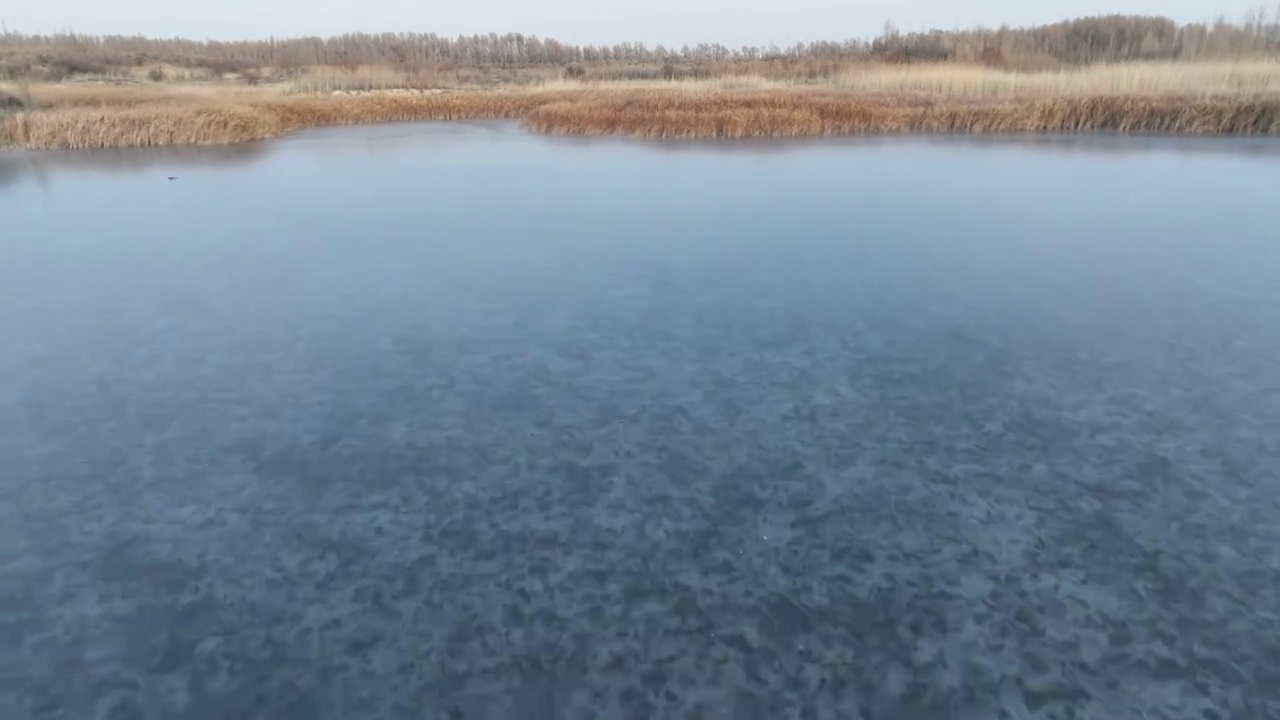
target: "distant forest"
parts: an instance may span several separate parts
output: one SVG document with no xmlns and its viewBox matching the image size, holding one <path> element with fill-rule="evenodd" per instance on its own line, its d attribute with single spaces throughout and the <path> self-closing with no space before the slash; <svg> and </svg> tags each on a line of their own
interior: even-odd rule
<svg viewBox="0 0 1280 720">
<path fill-rule="evenodd" d="M 327 38 L 310 37 L 226 42 L 75 34 L 31 35 L 7 31 L 0 33 L 0 79 L 56 79 L 81 74 L 106 74 L 159 64 L 224 74 L 268 67 L 286 73 L 316 66 L 344 67 L 383 66 L 410 73 L 462 67 L 565 67 L 570 76 L 584 66 L 615 65 L 681 66 L 726 69 L 732 65 L 872 60 L 899 63 L 934 62 L 975 63 L 1011 69 L 1046 69 L 1070 65 L 1148 60 L 1190 61 L 1280 55 L 1280 12 L 1255 11 L 1241 21 L 1181 24 L 1162 17 L 1116 15 L 1077 19 L 1036 27 L 917 32 L 901 32 L 888 23 L 880 36 L 867 40 L 821 41 L 787 47 L 727 47 L 714 43 L 672 48 L 630 42 L 608 46 L 571 44 L 519 34 L 495 34 L 450 38 L 428 33 L 350 34 Z"/>
</svg>

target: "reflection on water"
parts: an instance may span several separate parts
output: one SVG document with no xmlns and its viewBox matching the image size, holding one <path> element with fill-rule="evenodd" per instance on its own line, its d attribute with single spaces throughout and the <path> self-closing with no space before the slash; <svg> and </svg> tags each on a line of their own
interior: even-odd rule
<svg viewBox="0 0 1280 720">
<path fill-rule="evenodd" d="M 223 146 L 194 146 L 127 149 L 110 149 L 91 151 L 0 152 L 0 188 L 28 178 L 43 185 L 60 173 L 134 173 L 151 172 L 164 173 L 194 167 L 231 167 L 251 163 L 264 157 L 273 150 L 271 142 L 252 142 Z"/>
<path fill-rule="evenodd" d="M 422 123 L 395 123 L 361 128 L 325 128 L 303 132 L 281 140 L 219 146 L 123 149 L 64 152 L 0 152 L 0 188 L 28 177 L 42 184 L 61 172 L 178 172 L 184 167 L 231 167 L 261 160 L 283 144 L 324 144 L 328 138 L 346 136 L 339 152 L 360 149 L 368 153 L 395 152 L 396 140 L 422 141 Z M 1017 148 L 1061 152 L 1101 152 L 1110 154 L 1147 153 L 1225 154 L 1271 160 L 1280 155 L 1280 143 L 1274 138 L 1205 138 L 1086 135 L 1007 135 L 935 136 L 904 138 L 910 142 L 959 147 Z M 614 139 L 618 142 L 642 143 L 649 151 L 675 153 L 691 151 L 730 154 L 774 154 L 828 148 L 885 147 L 905 142 L 902 136 L 882 135 L 817 139 L 679 140 L 666 141 Z M 434 140 L 446 143 L 450 137 L 482 128 L 489 132 L 522 133 L 514 122 L 476 121 L 452 123 L 432 123 Z M 543 142 L 567 148 L 595 146 L 608 140 L 596 137 L 547 136 Z"/>
<path fill-rule="evenodd" d="M 823 138 L 718 140 L 699 139 L 657 140 L 618 140 L 622 142 L 641 142 L 653 150 L 679 152 L 695 149 L 702 152 L 740 154 L 746 149 L 754 153 L 784 153 L 823 148 L 884 147 L 912 143 L 934 144 L 951 147 L 981 147 L 1051 151 L 1066 153 L 1140 154 L 1153 152 L 1197 155 L 1204 154 L 1250 157 L 1273 161 L 1280 156 L 1280 138 L 1175 137 L 1116 135 L 1092 133 L 1084 135 L 1000 134 L 904 136 L 890 134 Z M 547 141 L 565 147 L 584 147 L 601 142 L 601 138 L 566 135 L 548 136 Z"/>
<path fill-rule="evenodd" d="M 509 122 L 327 129 L 249 147 L 3 157 L 11 175 L 0 208 L 0 719 L 364 720 L 716 718 L 1252 720 L 1280 714 L 1280 362 L 1280 245 L 1275 241 L 1280 161 L 1272 143 L 1094 138 L 873 138 L 785 143 L 672 143 L 532 137 Z"/>
</svg>

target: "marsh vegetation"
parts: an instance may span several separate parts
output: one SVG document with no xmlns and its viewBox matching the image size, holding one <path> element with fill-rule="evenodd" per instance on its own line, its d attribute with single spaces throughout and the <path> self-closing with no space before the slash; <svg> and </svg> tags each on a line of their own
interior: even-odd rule
<svg viewBox="0 0 1280 720">
<path fill-rule="evenodd" d="M 269 138 L 307 127 L 401 121 L 518 118 L 535 131 L 659 137 L 784 137 L 876 132 L 1085 132 L 1280 135 L 1280 27 L 1267 13 L 1254 13 L 1240 22 L 1179 25 L 1163 18 L 1112 16 L 1031 28 L 902 34 L 890 26 L 874 40 L 801 44 L 788 49 L 702 45 L 677 50 L 643 45 L 577 46 L 519 35 L 447 39 L 432 35 L 394 34 L 221 43 L 124 37 L 0 34 L 0 144 L 34 149 L 215 144 Z"/>
</svg>

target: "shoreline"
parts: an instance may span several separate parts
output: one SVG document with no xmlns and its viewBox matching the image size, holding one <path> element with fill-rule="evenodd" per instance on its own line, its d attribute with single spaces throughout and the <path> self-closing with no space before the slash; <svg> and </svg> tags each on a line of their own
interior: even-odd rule
<svg viewBox="0 0 1280 720">
<path fill-rule="evenodd" d="M 109 86 L 88 91 L 59 90 L 47 106 L 0 114 L 0 150 L 89 150 L 115 148 L 223 145 L 282 137 L 308 128 L 418 121 L 516 120 L 528 131 L 546 134 L 667 139 L 772 139 L 914 134 L 974 135 L 1023 134 L 1280 137 L 1280 97 L 1231 96 L 1107 95 L 997 99 L 861 92 L 803 86 L 744 89 L 707 87 L 583 86 L 567 88 L 477 89 L 316 94 L 286 94 L 269 90 L 215 89 L 203 93 Z"/>
</svg>

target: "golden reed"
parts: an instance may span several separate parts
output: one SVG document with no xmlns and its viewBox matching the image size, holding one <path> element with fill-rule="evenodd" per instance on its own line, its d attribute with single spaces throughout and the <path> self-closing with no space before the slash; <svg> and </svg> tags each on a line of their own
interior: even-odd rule
<svg viewBox="0 0 1280 720">
<path fill-rule="evenodd" d="M 162 101 L 120 104 L 75 104 L 14 113 L 0 120 L 0 143 L 28 149 L 91 149 L 125 147 L 222 144 L 275 137 L 308 127 L 430 120 L 502 119 L 522 117 L 541 104 L 571 100 L 575 93 L 492 92 L 468 91 L 437 94 L 377 94 L 342 96 L 278 96 L 255 99 L 200 97 L 187 102 Z"/>
<path fill-rule="evenodd" d="M 779 92 L 711 93 L 699 94 L 657 93 L 553 103 L 535 109 L 523 119 L 527 127 L 538 132 L 597 135 L 611 134 L 656 138 L 699 138 L 804 137 L 873 133 L 1064 133 L 1101 132 L 1138 134 L 1233 135 L 1280 135 L 1280 99 L 1201 99 L 1138 97 L 1084 97 L 995 102 L 858 95 L 840 92 L 799 90 Z"/>
<path fill-rule="evenodd" d="M 12 113 L 0 120 L 0 143 L 31 149 L 73 149 L 227 143 L 275 137 L 307 127 L 410 121 L 520 118 L 528 129 L 545 133 L 670 138 L 810 137 L 867 133 L 961 133 L 1036 132 L 1280 136 L 1280 99 L 1237 97 L 1206 98 L 1125 96 L 1079 97 L 998 101 L 805 89 L 721 90 L 588 88 L 549 90 L 463 91 L 434 94 L 294 95 L 227 95 L 109 104 L 77 103 Z"/>
</svg>

